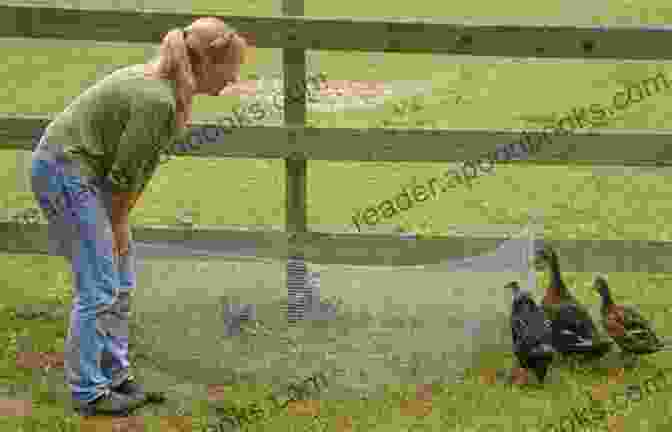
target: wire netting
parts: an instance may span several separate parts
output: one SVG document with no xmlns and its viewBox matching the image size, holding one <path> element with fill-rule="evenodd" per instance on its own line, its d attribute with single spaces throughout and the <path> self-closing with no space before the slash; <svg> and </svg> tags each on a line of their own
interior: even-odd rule
<svg viewBox="0 0 672 432">
<path fill-rule="evenodd" d="M 371 393 L 384 384 L 429 382 L 436 380 L 453 381 L 485 351 L 511 350 L 510 329 L 508 319 L 512 294 L 504 289 L 504 283 L 514 279 L 528 285 L 533 282 L 529 259 L 532 245 L 528 229 L 503 242 L 495 250 L 480 256 L 449 260 L 439 264 L 409 267 L 372 267 L 306 263 L 299 256 L 291 259 L 235 259 L 210 245 L 205 249 L 179 249 L 172 245 L 138 243 L 138 288 L 134 295 L 133 339 L 136 351 L 170 374 L 205 384 L 247 383 L 277 385 L 295 377 L 304 377 L 325 370 L 330 377 L 330 391 L 325 397 L 343 398 L 350 394 Z"/>
</svg>

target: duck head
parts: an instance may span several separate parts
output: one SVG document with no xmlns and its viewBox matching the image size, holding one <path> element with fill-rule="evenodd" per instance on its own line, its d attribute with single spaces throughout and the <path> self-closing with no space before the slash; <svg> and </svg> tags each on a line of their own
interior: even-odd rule
<svg viewBox="0 0 672 432">
<path fill-rule="evenodd" d="M 517 281 L 514 281 L 510 282 L 505 285 L 505 289 L 508 289 L 512 291 L 514 297 L 516 297 L 521 293 L 521 289 L 519 284 Z"/>
<path fill-rule="evenodd" d="M 558 262 L 558 258 L 556 253 L 554 249 L 549 245 L 542 245 L 535 249 L 534 261 L 535 269 L 539 271 L 542 271 L 552 267 L 556 266 Z"/>
<path fill-rule="evenodd" d="M 602 300 L 604 306 L 609 306 L 614 304 L 608 284 L 606 275 L 601 274 L 597 274 L 594 278 L 593 283 L 593 289 L 601 296 Z"/>
<path fill-rule="evenodd" d="M 523 303 L 527 302 L 531 300 L 531 296 L 529 292 L 525 290 L 522 290 L 518 282 L 517 281 L 513 281 L 506 284 L 504 288 L 511 290 L 513 295 L 513 299 L 514 303 Z"/>
<path fill-rule="evenodd" d="M 531 293 L 526 290 L 521 290 L 519 283 L 516 281 L 512 281 L 505 285 L 506 288 L 512 290 L 513 294 L 513 298 L 512 313 L 519 313 L 524 312 L 531 311 L 536 309 L 536 304 L 532 298 Z"/>
</svg>

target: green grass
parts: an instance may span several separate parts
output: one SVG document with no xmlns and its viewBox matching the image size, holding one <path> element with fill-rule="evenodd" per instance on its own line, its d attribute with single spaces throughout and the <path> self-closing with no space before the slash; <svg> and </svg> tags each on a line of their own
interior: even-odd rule
<svg viewBox="0 0 672 432">
<path fill-rule="evenodd" d="M 574 106 L 608 102 L 623 81 L 644 79 L 661 70 L 671 72 L 667 63 L 561 63 L 554 61 L 522 64 L 458 57 L 406 54 L 310 52 L 309 70 L 327 72 L 331 79 L 432 80 L 436 90 L 422 101 L 424 108 L 407 119 L 410 125 L 431 120 L 440 128 L 461 127 L 521 128 L 530 126 L 523 118 L 569 112 Z M 590 167 L 542 166 L 497 166 L 495 175 L 478 178 L 472 191 L 455 189 L 388 222 L 425 226 L 439 234 L 452 224 L 525 223 L 531 208 L 544 211 L 545 237 L 556 239 L 634 239 L 669 240 L 672 236 L 666 223 L 672 216 L 668 181 L 660 174 L 596 177 Z M 586 402 L 583 392 L 606 380 L 604 368 L 559 365 L 552 381 L 542 388 L 512 389 L 500 383 L 489 386 L 478 384 L 478 371 L 490 368 L 505 369 L 513 363 L 509 353 L 494 353 L 482 356 L 461 385 L 437 384 L 434 389 L 434 411 L 423 420 L 399 415 L 399 399 L 413 397 L 408 386 L 390 385 L 383 400 L 325 400 L 321 417 L 332 423 L 336 416 L 353 416 L 354 430 L 381 431 L 418 430 L 523 430 L 521 425 L 553 422 Z M 284 163 L 270 160 L 210 160 L 182 157 L 161 168 L 132 219 L 134 224 L 175 224 L 175 215 L 186 207 L 195 211 L 195 222 L 207 225 L 284 225 Z M 0 112 L 53 113 L 60 111 L 82 89 L 115 67 L 146 60 L 151 48 L 56 41 L 1 41 L 0 50 L 6 67 L 0 69 L 5 91 L 0 93 Z M 671 19 L 672 10 L 665 1 L 599 2 L 568 7 L 566 1 L 529 2 L 521 0 L 499 4 L 488 2 L 413 2 L 413 8 L 402 2 L 307 2 L 306 15 L 378 17 L 383 16 L 434 17 L 454 21 L 473 19 L 498 22 L 627 23 L 663 24 Z M 309 161 L 309 224 L 350 225 L 352 212 L 398 193 L 401 186 L 415 180 L 421 183 L 443 171 L 441 164 L 344 163 Z M 68 291 L 71 281 L 65 262 L 55 257 L 4 255 L 0 263 L 2 303 L 9 308 L 26 303 L 71 301 Z M 0 314 L 0 383 L 32 383 L 33 374 L 14 368 L 12 341 L 23 333 L 30 334 L 38 351 L 62 351 L 67 319 L 54 322 L 18 320 L 8 310 Z M 664 275 L 617 273 L 610 276 L 618 301 L 636 303 L 654 319 L 662 334 L 672 334 L 668 309 L 670 284 Z M 668 389 L 633 404 L 622 430 L 665 430 L 672 392 Z M 669 95 L 661 93 L 630 109 L 608 126 L 612 128 L 668 128 Z M 15 188 L 17 175 L 14 152 L 6 151 L 0 163 L 0 194 L 3 208 L 32 208 L 32 196 Z M 310 113 L 309 117 L 329 127 L 363 127 L 392 116 L 392 103 L 370 112 Z M 184 398 L 195 417 L 206 412 L 203 387 L 142 365 L 149 381 L 184 389 Z M 45 424 L 37 430 L 58 430 L 50 419 L 63 417 L 67 398 L 55 397 L 52 390 L 41 389 L 32 395 L 37 419 Z M 235 2 L 225 9 L 205 0 L 191 3 L 192 11 L 264 15 L 279 14 L 280 2 Z M 609 386 L 613 392 L 622 392 L 626 383 L 641 382 L 669 362 L 668 353 L 644 358 L 637 368 L 626 371 L 623 384 Z M 245 66 L 243 73 L 269 74 L 280 70 L 280 50 L 257 49 L 255 64 Z M 282 414 L 251 430 L 306 430 L 311 420 Z M 212 112 L 227 112 L 236 101 L 202 97 L 196 102 L 196 116 L 209 117 Z M 232 386 L 231 398 L 244 403 L 264 399 L 269 386 Z M 589 304 L 598 302 L 586 285 L 591 274 L 567 274 L 579 298 Z M 182 8 L 181 3 L 146 2 L 144 8 Z M 17 430 L 18 419 L 1 418 L 0 430 Z M 166 414 L 177 408 L 174 403 L 145 413 Z M 136 7 L 137 2 L 121 2 L 121 7 Z M 461 95 L 464 102 L 455 105 L 455 95 Z"/>
</svg>

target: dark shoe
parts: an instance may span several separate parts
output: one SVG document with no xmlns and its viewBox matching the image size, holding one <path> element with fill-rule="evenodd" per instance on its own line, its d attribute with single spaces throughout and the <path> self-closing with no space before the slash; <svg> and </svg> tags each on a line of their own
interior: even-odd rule
<svg viewBox="0 0 672 432">
<path fill-rule="evenodd" d="M 132 376 L 126 380 L 120 385 L 116 387 L 112 388 L 113 391 L 121 394 L 133 400 L 138 402 L 143 403 L 147 401 L 147 394 L 143 389 L 141 385 L 136 382 Z"/>
<path fill-rule="evenodd" d="M 105 394 L 93 401 L 81 405 L 78 410 L 81 415 L 86 416 L 92 416 L 101 414 L 113 416 L 126 416 L 141 405 L 142 403 L 127 397 L 124 395 L 108 390 Z"/>
</svg>

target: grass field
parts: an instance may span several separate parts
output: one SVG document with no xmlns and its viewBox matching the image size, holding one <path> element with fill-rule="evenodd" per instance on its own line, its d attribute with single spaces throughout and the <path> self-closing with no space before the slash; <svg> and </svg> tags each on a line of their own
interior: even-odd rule
<svg viewBox="0 0 672 432">
<path fill-rule="evenodd" d="M 567 112 L 573 107 L 608 102 L 623 82 L 640 80 L 659 71 L 672 72 L 668 63 L 517 61 L 409 54 L 326 52 L 309 53 L 309 70 L 327 72 L 332 79 L 390 80 L 431 80 L 436 90 L 422 101 L 424 108 L 405 119 L 411 127 L 419 121 L 432 120 L 441 128 L 460 127 L 518 128 L 532 126 L 523 119 Z M 544 212 L 545 237 L 553 239 L 632 239 L 669 240 L 672 235 L 665 222 L 672 219 L 667 178 L 657 171 L 604 176 L 605 171 L 583 167 L 551 166 L 498 166 L 496 175 L 478 178 L 472 191 L 458 189 L 403 214 L 390 222 L 422 226 L 438 234 L 455 224 L 524 224 L 531 209 Z M 640 384 L 669 362 L 669 353 L 643 358 L 637 368 L 626 370 L 622 378 L 610 378 L 604 365 L 580 367 L 561 365 L 554 370 L 551 382 L 542 388 L 515 389 L 498 382 L 488 385 L 491 369 L 508 369 L 514 361 L 509 353 L 495 352 L 479 357 L 460 384 L 434 383 L 431 414 L 424 416 L 406 416 L 399 400 L 416 398 L 411 385 L 390 385 L 381 396 L 364 401 L 323 399 L 319 418 L 292 416 L 285 410 L 248 430 L 336 430 L 341 417 L 351 416 L 354 431 L 449 430 L 464 431 L 525 430 L 525 426 L 555 422 L 575 408 L 587 405 L 585 391 L 623 393 L 629 384 Z M 193 210 L 196 223 L 207 225 L 284 225 L 284 166 L 281 160 L 208 160 L 180 157 L 161 168 L 132 219 L 135 224 L 175 224 L 175 215 L 185 208 Z M 0 385 L 33 383 L 32 391 L 14 397 L 32 399 L 34 430 L 60 430 L 55 419 L 63 418 L 68 399 L 57 369 L 49 371 L 44 378 L 14 367 L 17 339 L 30 334 L 38 351 L 62 352 L 67 319 L 40 321 L 18 319 L 10 312 L 16 305 L 62 301 L 69 305 L 70 276 L 64 262 L 56 257 L 3 255 L 0 266 L 1 303 L 7 308 L 0 316 Z M 0 71 L 6 90 L 0 94 L 0 112 L 57 113 L 85 87 L 116 67 L 145 60 L 153 47 L 54 41 L 0 40 L 0 56 L 7 59 Z M 414 2 L 412 7 L 402 2 L 307 2 L 306 15 L 375 17 L 394 16 L 502 22 L 613 23 L 663 24 L 672 20 L 672 7 L 660 0 L 582 2 L 517 0 L 500 4 L 489 2 Z M 437 175 L 444 168 L 438 164 L 346 163 L 309 161 L 309 224 L 347 226 L 354 211 L 397 193 L 402 185 Z M 672 334 L 669 305 L 671 285 L 665 275 L 616 273 L 611 276 L 617 301 L 637 303 L 655 321 L 662 334 Z M 156 425 L 159 416 L 173 415 L 180 404 L 196 418 L 206 414 L 206 383 L 166 374 L 138 360 L 147 381 L 169 387 L 178 398 L 165 406 L 143 410 Z M 671 386 L 600 422 L 613 430 L 661 431 L 670 429 Z M 609 124 L 610 128 L 669 128 L 669 91 L 648 99 Z M 376 110 L 308 114 L 323 127 L 363 127 L 392 116 L 392 102 Z M 15 153 L 6 151 L 0 162 L 0 196 L 5 210 L 33 207 L 31 195 L 16 189 Z M 191 2 L 193 11 L 263 15 L 280 14 L 280 2 L 231 2 L 224 8 L 209 0 Z M 246 66 L 243 72 L 267 76 L 281 70 L 280 50 L 257 49 L 255 63 Z M 226 398 L 244 403 L 262 399 L 271 385 L 232 385 Z M 201 97 L 196 104 L 196 117 L 209 117 L 214 112 L 227 112 L 236 100 Z M 131 7 L 184 9 L 176 2 L 125 2 L 85 4 L 89 8 Z M 588 291 L 589 273 L 566 275 L 579 298 L 594 306 L 598 299 Z M 0 416 L 0 429 L 15 430 L 25 419 Z M 219 195 L 212 197 L 212 184 L 217 184 Z M 328 429 L 320 429 L 318 420 L 326 422 Z M 455 105 L 455 95 L 464 101 Z"/>
</svg>

